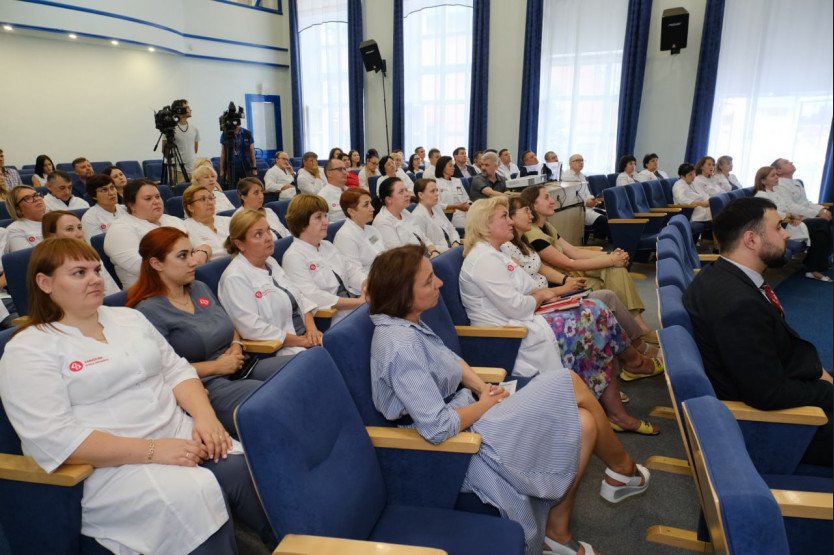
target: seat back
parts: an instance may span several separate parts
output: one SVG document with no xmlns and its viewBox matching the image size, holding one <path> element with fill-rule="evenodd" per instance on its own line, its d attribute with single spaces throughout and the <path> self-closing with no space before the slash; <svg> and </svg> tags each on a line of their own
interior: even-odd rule
<svg viewBox="0 0 834 555">
<path fill-rule="evenodd" d="M 712 217 L 715 218 L 732 199 L 729 193 L 721 193 L 721 194 L 709 197 L 709 201 L 710 209 Z"/>
<path fill-rule="evenodd" d="M 91 164 L 95 173 L 101 173 L 104 169 L 108 167 L 113 166 L 113 163 L 109 161 L 99 161 L 95 162 L 91 162 Z"/>
<path fill-rule="evenodd" d="M 360 539 L 369 537 L 386 503 L 386 490 L 375 452 L 346 386 L 329 354 L 324 348 L 317 347 L 298 354 L 239 405 L 235 415 L 235 422 L 260 499 L 272 527 L 279 539 L 289 533 Z"/>
<path fill-rule="evenodd" d="M 694 272 L 690 265 L 685 253 L 681 251 L 677 243 L 670 237 L 658 238 L 656 250 L 658 260 L 670 258 L 676 261 L 680 266 L 685 275 L 690 282 L 694 277 Z"/>
<path fill-rule="evenodd" d="M 104 249 L 104 242 L 106 233 L 96 235 L 91 237 L 90 242 L 91 246 L 96 250 L 105 268 L 120 288 L 124 288 L 120 281 L 116 272 L 115 267 Z"/>
<path fill-rule="evenodd" d="M 345 220 L 341 220 L 336 222 L 328 224 L 327 233 L 325 239 L 331 243 L 334 241 L 336 234 L 339 230 L 344 224 Z"/>
<path fill-rule="evenodd" d="M 591 193 L 594 197 L 598 197 L 602 196 L 603 192 L 606 188 L 610 187 L 607 177 L 604 175 L 590 175 L 587 177 L 588 181 L 588 186 Z"/>
<path fill-rule="evenodd" d="M 618 187 L 614 186 L 604 190 L 603 195 L 605 203 L 605 208 L 609 219 L 630 219 L 634 218 L 634 211 L 629 200 L 628 195 L 624 187 Z"/>
<path fill-rule="evenodd" d="M 126 303 L 127 299 L 127 291 L 120 291 L 104 297 L 103 302 L 104 306 L 117 307 L 124 307 Z"/>
<path fill-rule="evenodd" d="M 657 291 L 659 316 L 662 327 L 667 328 L 674 326 L 682 326 L 689 334 L 694 336 L 694 331 L 691 320 L 682 301 L 682 292 L 677 286 L 671 285 L 659 287 Z"/>
<path fill-rule="evenodd" d="M 33 248 L 27 248 L 8 253 L 2 256 L 3 267 L 7 280 L 7 288 L 12 299 L 17 309 L 18 314 L 22 316 L 28 314 L 28 300 L 27 271 Z"/>
<path fill-rule="evenodd" d="M 276 240 L 274 243 L 274 250 L 273 257 L 279 264 L 282 264 L 283 258 L 284 255 L 291 245 L 294 239 L 293 236 L 289 236 Z"/>
<path fill-rule="evenodd" d="M 235 208 L 240 208 L 241 202 L 236 189 L 229 190 L 224 190 L 223 193 L 229 200 Z"/>
<path fill-rule="evenodd" d="M 182 196 L 184 192 L 191 184 L 191 182 L 182 182 L 177 184 L 173 186 L 172 190 L 173 192 L 172 196 Z"/>
<path fill-rule="evenodd" d="M 440 291 L 447 309 L 455 325 L 470 325 L 470 321 L 462 302 L 459 289 L 459 277 L 463 262 L 463 247 L 456 247 L 446 251 L 432 261 L 434 272 L 444 283 Z"/>
<path fill-rule="evenodd" d="M 682 293 L 686 290 L 691 281 L 686 275 L 679 262 L 673 258 L 665 258 L 657 261 L 656 267 L 657 271 L 657 286 L 660 287 L 671 285 L 676 286 Z"/>
<path fill-rule="evenodd" d="M 666 225 L 658 235 L 658 241 L 665 240 L 669 240 L 675 243 L 675 247 L 681 259 L 684 260 L 685 264 L 694 268 L 699 268 L 701 265 L 697 253 L 692 254 L 678 227 L 673 225 Z"/>
<path fill-rule="evenodd" d="M 608 183 L 608 187 L 614 187 L 616 186 L 616 182 L 617 176 L 620 174 L 616 173 L 610 173 L 605 176 L 607 177 L 606 178 Z"/>
<path fill-rule="evenodd" d="M 472 177 L 464 177 L 460 178 L 462 185 L 468 196 L 470 194 L 471 184 Z"/>
<path fill-rule="evenodd" d="M 1 202 L 3 203 L 0 203 L 0 219 L 10 219 L 11 217 L 6 206 L 5 202 Z"/>
<path fill-rule="evenodd" d="M 163 202 L 168 202 L 166 201 L 174 196 L 173 191 L 169 185 L 162 184 L 158 184 L 157 187 L 161 198 Z"/>
<path fill-rule="evenodd" d="M 141 166 L 138 161 L 133 160 L 129 161 L 119 161 L 115 164 L 124 174 L 128 179 L 136 179 L 144 177 L 143 171 Z"/>
<path fill-rule="evenodd" d="M 704 397 L 688 400 L 684 405 L 684 416 L 688 433 L 691 438 L 695 478 L 704 518 L 708 528 L 715 553 L 791 553 L 788 543 L 785 524 L 781 511 L 768 486 L 756 470 L 746 451 L 738 424 L 726 407 L 715 398 Z"/>
<path fill-rule="evenodd" d="M 668 206 L 665 193 L 663 189 L 663 186 L 660 180 L 651 180 L 640 183 L 649 206 L 653 208 L 664 208 Z"/>
<path fill-rule="evenodd" d="M 15 455 L 22 455 L 21 443 L 17 434 L 8 419 L 2 404 L 2 400 L 0 400 L 0 453 Z M 15 331 L 15 327 L 0 331 L 0 359 L 2 356 L 7 343 Z M 3 504 L 7 503 L 11 500 L 6 500 Z"/>
<path fill-rule="evenodd" d="M 160 181 L 161 179 L 163 164 L 163 160 L 146 160 L 142 162 L 143 172 L 146 178 L 150 179 L 154 181 Z"/>
<path fill-rule="evenodd" d="M 204 283 L 208 286 L 216 297 L 218 297 L 218 290 L 220 278 L 232 259 L 231 257 L 222 257 L 208 262 L 196 268 L 195 279 Z"/>
<path fill-rule="evenodd" d="M 693 237 L 692 229 L 689 220 L 684 216 L 679 214 L 672 217 L 669 222 L 670 225 L 665 227 L 675 227 L 680 235 L 683 242 L 686 248 L 690 262 L 693 268 L 700 267 L 700 260 L 698 256 L 697 249 Z"/>
<path fill-rule="evenodd" d="M 173 196 L 165 201 L 165 213 L 172 216 L 182 219 L 184 218 L 184 208 L 182 202 L 183 196 Z"/>
<path fill-rule="evenodd" d="M 370 176 L 368 179 L 368 185 L 371 196 L 374 200 L 378 197 L 378 193 L 377 186 L 379 180 L 382 176 Z"/>
<path fill-rule="evenodd" d="M 651 207 L 644 192 L 643 183 L 636 183 L 630 184 L 625 187 L 627 195 L 632 206 L 636 212 L 650 212 Z"/>
<path fill-rule="evenodd" d="M 286 226 L 286 213 L 290 200 L 288 199 L 265 203 L 264 206 L 265 208 L 273 210 L 283 225 Z"/>
</svg>

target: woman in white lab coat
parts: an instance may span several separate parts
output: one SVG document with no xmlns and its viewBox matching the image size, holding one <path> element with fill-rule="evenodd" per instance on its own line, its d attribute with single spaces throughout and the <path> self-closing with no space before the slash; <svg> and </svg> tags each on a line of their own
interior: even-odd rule
<svg viewBox="0 0 834 555">
<path fill-rule="evenodd" d="M 339 251 L 347 263 L 358 266 L 366 276 L 376 256 L 385 250 L 385 245 L 379 230 L 370 224 L 374 218 L 374 210 L 369 192 L 357 187 L 345 190 L 340 197 L 340 204 L 344 213 L 347 217 L 345 222 L 336 234 L 333 244 Z"/>
<path fill-rule="evenodd" d="M 410 202 L 410 195 L 404 185 L 399 178 L 394 177 L 383 180 L 379 185 L 378 193 L 380 201 L 383 205 L 372 223 L 382 236 L 387 249 L 408 244 L 422 244 L 431 256 L 437 256 L 439 252 L 432 241 L 426 236 L 416 223 L 414 216 L 406 209 Z"/>
<path fill-rule="evenodd" d="M 414 193 L 419 201 L 412 213 L 415 221 L 422 231 L 436 247 L 441 252 L 462 244 L 459 234 L 439 205 L 439 190 L 435 181 L 428 179 L 418 179 L 414 185 Z"/>
<path fill-rule="evenodd" d="M 282 265 L 290 281 L 296 285 L 303 295 L 316 305 L 318 309 L 333 308 L 338 311 L 331 321 L 331 326 L 348 315 L 352 310 L 365 302 L 363 287 L 366 276 L 357 266 L 346 263 L 338 250 L 328 241 L 324 240 L 327 233 L 328 223 L 328 204 L 321 196 L 302 193 L 293 198 L 289 205 L 287 213 L 287 223 L 294 237 L 293 242 L 284 255 Z"/>
<path fill-rule="evenodd" d="M 447 156 L 443 156 L 438 161 L 435 173 L 437 185 L 440 193 L 439 202 L 441 209 L 454 209 L 451 222 L 456 227 L 464 227 L 466 222 L 467 212 L 471 203 L 467 192 L 460 179 L 453 176 L 454 172 L 454 162 L 452 158 Z"/>
<path fill-rule="evenodd" d="M 0 390 L 7 415 L 21 439 L 22 449 L 49 473 L 64 463 L 92 465 L 96 470 L 84 481 L 81 533 L 94 538 L 106 548 L 117 553 L 204 553 L 235 552 L 234 530 L 226 506 L 228 502 L 237 517 L 256 529 L 271 548 L 276 543 L 250 480 L 243 457 L 233 453 L 238 449 L 215 416 L 193 367 L 177 355 L 142 314 L 131 309 L 102 306 L 103 290 L 98 254 L 88 245 L 75 239 L 55 238 L 46 240 L 32 252 L 30 320 L 8 343 L 0 367 Z"/>
<path fill-rule="evenodd" d="M 307 348 L 321 344 L 322 333 L 316 328 L 313 316 L 316 305 L 299 291 L 273 257 L 274 243 L 267 221 L 262 213 L 251 210 L 245 210 L 233 216 L 225 250 L 235 257 L 221 276 L 218 288 L 218 297 L 242 338 L 257 340 L 279 340 L 283 345 L 275 355 L 295 355 Z"/>
</svg>

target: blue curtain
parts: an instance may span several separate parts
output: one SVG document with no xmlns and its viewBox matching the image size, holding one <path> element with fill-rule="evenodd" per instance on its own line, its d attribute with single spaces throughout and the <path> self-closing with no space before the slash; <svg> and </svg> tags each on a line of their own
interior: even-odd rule
<svg viewBox="0 0 834 555">
<path fill-rule="evenodd" d="M 392 148 L 405 149 L 404 133 L 404 70 L 403 37 L 403 0 L 395 0 L 393 16 L 393 59 L 392 126 Z M 406 162 L 409 156 L 405 156 Z"/>
<path fill-rule="evenodd" d="M 834 121 L 832 121 L 832 126 L 830 130 L 829 138 L 820 191 L 819 202 L 834 202 Z"/>
<path fill-rule="evenodd" d="M 351 143 L 348 148 L 356 149 L 364 155 L 364 79 L 365 71 L 358 45 L 363 41 L 362 6 L 362 0 L 348 0 L 348 62 L 349 84 L 350 138 Z"/>
<path fill-rule="evenodd" d="M 701 157 L 707 154 L 710 130 L 714 101 L 722 33 L 725 0 L 707 0 L 696 78 L 693 102 L 685 156 L 685 160 L 694 163 Z"/>
<path fill-rule="evenodd" d="M 621 156 L 633 154 L 635 145 L 644 80 L 651 16 L 652 0 L 629 0 L 628 17 L 626 28 L 622 63 L 618 115 L 616 157 L 614 167 Z"/>
<path fill-rule="evenodd" d="M 295 157 L 299 157 L 303 155 L 304 149 L 303 136 L 303 120 L 300 65 L 299 40 L 298 31 L 297 0 L 288 0 L 290 52 L 291 80 L 292 107 L 293 125 L 293 153 Z"/>
<path fill-rule="evenodd" d="M 521 106 L 519 130 L 519 147 L 516 159 L 520 160 L 522 153 L 526 150 L 536 150 L 537 142 L 539 110 L 541 62 L 543 16 L 543 0 L 527 0 L 525 35 L 522 78 L 521 83 Z"/>
<path fill-rule="evenodd" d="M 490 0 L 474 0 L 473 4 L 471 84 L 469 126 L 469 151 L 471 155 L 478 150 L 485 149 L 487 145 L 488 115 L 489 44 L 490 34 Z"/>
</svg>

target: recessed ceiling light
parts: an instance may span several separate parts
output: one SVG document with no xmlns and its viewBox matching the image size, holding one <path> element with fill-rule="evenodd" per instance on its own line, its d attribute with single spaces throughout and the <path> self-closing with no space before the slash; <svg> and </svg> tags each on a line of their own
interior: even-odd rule
<svg viewBox="0 0 834 555">
<path fill-rule="evenodd" d="M 68 36 L 71 39 L 77 39 L 77 35 L 73 33 L 69 33 Z"/>
<path fill-rule="evenodd" d="M 153 47 L 148 47 L 148 51 L 151 52 L 155 52 L 155 48 Z"/>
<path fill-rule="evenodd" d="M 4 30 L 8 31 L 12 31 L 13 29 L 12 25 L 4 24 L 3 27 Z"/>
<path fill-rule="evenodd" d="M 120 43 L 116 40 L 111 40 L 110 43 L 111 45 L 118 46 L 119 44 Z"/>
</svg>

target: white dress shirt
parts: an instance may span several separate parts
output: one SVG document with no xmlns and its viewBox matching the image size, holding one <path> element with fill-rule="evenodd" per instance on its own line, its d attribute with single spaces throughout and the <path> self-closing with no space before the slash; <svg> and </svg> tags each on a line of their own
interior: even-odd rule
<svg viewBox="0 0 834 555">
<path fill-rule="evenodd" d="M 782 206 L 782 210 L 789 213 L 798 215 L 804 218 L 811 218 L 818 217 L 819 212 L 823 207 L 810 201 L 807 197 L 803 186 L 798 180 L 780 177 L 773 191 L 777 193 L 780 203 L 776 203 Z"/>
<path fill-rule="evenodd" d="M 515 163 L 511 162 L 509 165 L 499 164 L 497 171 L 499 173 L 507 180 L 512 179 L 513 173 L 517 178 L 520 171 L 518 167 Z"/>
<path fill-rule="evenodd" d="M 647 169 L 642 170 L 633 177 L 638 182 L 643 182 L 655 180 L 662 178 L 665 179 L 669 176 L 664 172 L 660 170 L 657 170 L 661 177 L 659 178 L 655 173 L 651 172 Z"/>
<path fill-rule="evenodd" d="M 338 274 L 347 291 L 355 295 L 361 295 L 362 285 L 367 276 L 355 265 L 347 263 L 336 248 L 328 241 L 322 240 L 318 248 L 298 238 L 294 238 L 293 242 L 287 250 L 282 260 L 282 265 L 290 281 L 295 284 L 304 296 L 316 305 L 317 309 L 332 308 L 338 301 L 339 282 L 334 274 Z M 339 310 L 331 322 L 331 326 L 349 314 L 353 310 Z"/>
<path fill-rule="evenodd" d="M 115 220 L 127 213 L 126 206 L 119 204 L 116 205 L 116 213 L 114 214 L 104 209 L 99 204 L 94 204 L 85 212 L 81 219 L 85 239 L 88 243 L 92 237 L 106 232 Z"/>
<path fill-rule="evenodd" d="M 440 252 L 447 250 L 451 247 L 451 243 L 457 242 L 461 243 L 460 237 L 457 231 L 441 208 L 436 204 L 430 212 L 423 204 L 418 203 L 412 213 L 413 219 L 416 224 Z"/>
<path fill-rule="evenodd" d="M 174 227 L 188 234 L 184 221 L 171 215 L 164 214 L 160 217 L 159 224 L 155 224 L 143 219 L 138 218 L 128 213 L 117 219 L 112 223 L 105 236 L 104 249 L 115 268 L 117 276 L 125 289 L 129 288 L 138 278 L 142 260 L 138 252 L 139 244 L 142 238 L 150 231 L 159 227 L 166 226 Z"/>
<path fill-rule="evenodd" d="M 187 232 L 193 246 L 204 244 L 209 245 L 212 251 L 212 260 L 229 256 L 225 248 L 225 242 L 229 235 L 229 226 L 231 221 L 231 217 L 214 215 L 214 225 L 217 231 L 213 231 L 210 227 L 192 218 L 187 218 L 184 223 Z"/>
<path fill-rule="evenodd" d="M 318 191 L 318 195 L 324 199 L 328 206 L 328 210 L 327 215 L 329 223 L 334 223 L 345 219 L 345 215 L 340 204 L 340 198 L 344 190 L 337 186 L 328 183 Z"/>
<path fill-rule="evenodd" d="M 317 194 L 321 188 L 325 185 L 325 181 L 320 177 L 316 177 L 302 167 L 297 174 L 296 181 L 299 191 L 303 193 L 313 194 Z M 322 173 L 321 168 L 318 173 Z"/>
<path fill-rule="evenodd" d="M 277 339 L 283 342 L 288 334 L 296 334 L 292 319 L 292 306 L 288 296 L 274 282 L 290 292 L 296 300 L 302 315 L 315 309 L 315 303 L 306 298 L 288 278 L 275 259 L 268 257 L 266 264 L 270 271 L 253 266 L 243 255 L 236 255 L 222 275 L 218 287 L 218 298 L 233 322 L 235 328 L 244 339 Z M 303 351 L 305 347 L 283 347 L 275 354 L 280 355 L 293 355 Z"/>
<path fill-rule="evenodd" d="M 383 239 L 385 244 L 386 250 L 400 246 L 410 244 L 422 244 L 429 250 L 433 249 L 434 245 L 422 231 L 416 223 L 412 214 L 407 210 L 403 210 L 401 214 L 401 220 L 396 218 L 388 211 L 386 207 L 382 207 L 380 211 L 374 219 L 373 224 L 375 229 L 379 232 Z"/>
<path fill-rule="evenodd" d="M 576 194 L 584 201 L 595 198 L 589 190 L 587 178 L 580 172 L 575 172 L 569 168 L 562 171 L 561 178 L 561 182 L 576 182 L 581 184 Z M 584 207 L 584 213 L 585 225 L 592 225 L 602 214 L 596 211 L 592 208 Z"/>
<path fill-rule="evenodd" d="M 127 308 L 101 306 L 97 315 L 107 341 L 101 342 L 82 335 L 77 328 L 55 322 L 50 326 L 29 327 L 9 341 L 0 366 L 0 391 L 6 412 L 21 439 L 22 450 L 49 473 L 60 465 L 96 430 L 124 437 L 192 439 L 192 419 L 178 406 L 172 389 L 186 380 L 198 378 L 193 366 L 178 355 L 140 312 Z M 188 553 L 200 545 L 229 519 L 222 492 L 212 472 L 206 468 L 159 464 L 127 464 L 95 468 L 83 484 L 81 533 L 95 538 L 108 549 L 118 553 Z M 152 516 L 143 510 L 153 506 Z"/>
<path fill-rule="evenodd" d="M 459 279 L 461 299 L 473 326 L 524 326 L 530 331 L 522 340 L 512 373 L 525 377 L 534 376 L 541 372 L 563 367 L 555 335 L 547 321 L 541 315 L 535 315 L 536 301 L 529 293 L 537 287 L 534 280 L 506 254 L 495 249 L 483 240 L 471 250 L 464 260 Z"/>
<path fill-rule="evenodd" d="M 336 234 L 333 244 L 339 251 L 345 261 L 358 267 L 363 274 L 367 275 L 373 262 L 378 255 L 386 249 L 385 244 L 379 231 L 374 226 L 367 224 L 361 228 L 352 220 L 348 218 Z"/>
<path fill-rule="evenodd" d="M 47 211 L 70 210 L 89 208 L 90 205 L 84 200 L 74 195 L 70 197 L 68 204 L 48 192 L 43 198 L 44 204 L 46 205 Z"/>
<path fill-rule="evenodd" d="M 672 188 L 673 200 L 675 204 L 691 204 L 695 202 L 705 201 L 709 201 L 710 195 L 704 188 L 703 182 L 699 182 L 694 179 L 692 184 L 688 184 L 685 180 L 681 178 L 676 181 Z M 712 220 L 710 208 L 698 206 L 694 208 L 690 221 L 704 222 Z"/>
<path fill-rule="evenodd" d="M 42 222 L 21 218 L 12 222 L 6 227 L 7 235 L 6 252 L 13 252 L 19 250 L 36 246 L 43 241 L 42 228 Z"/>
<path fill-rule="evenodd" d="M 296 195 L 296 189 L 294 185 L 282 190 L 285 185 L 292 184 L 295 175 L 280 168 L 276 164 L 269 168 L 264 176 L 265 191 L 270 192 L 279 193 L 279 199 L 290 199 Z"/>
<path fill-rule="evenodd" d="M 440 195 L 438 205 L 444 210 L 448 205 L 466 203 L 470 201 L 469 196 L 462 184 L 459 178 L 453 177 L 449 180 L 438 178 L 436 180 Z M 452 224 L 456 227 L 465 227 L 467 211 L 455 210 L 452 217 Z"/>
</svg>

